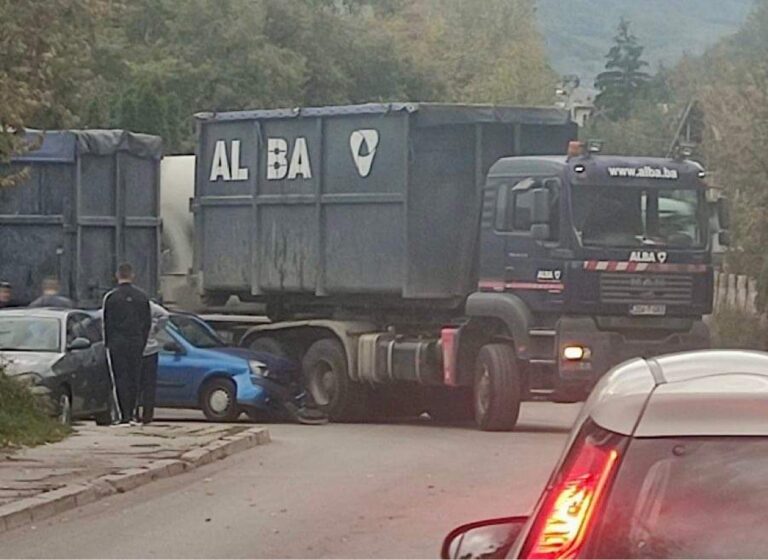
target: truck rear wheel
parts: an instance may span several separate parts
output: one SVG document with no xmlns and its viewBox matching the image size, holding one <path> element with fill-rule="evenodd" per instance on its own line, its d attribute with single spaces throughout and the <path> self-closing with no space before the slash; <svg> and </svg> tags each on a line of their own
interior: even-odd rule
<svg viewBox="0 0 768 560">
<path fill-rule="evenodd" d="M 521 398 L 521 386 L 520 373 L 516 358 L 512 349 L 507 344 L 487 344 L 481 348 L 476 363 L 474 381 L 474 398 L 475 420 L 478 427 L 485 431 L 506 431 L 511 430 L 515 427 L 519 414 Z"/>
<path fill-rule="evenodd" d="M 302 368 L 307 389 L 311 394 L 317 405 L 326 412 L 332 421 L 358 421 L 363 419 L 366 406 L 366 390 L 364 386 L 351 380 L 347 370 L 347 358 L 343 346 L 333 338 L 325 338 L 314 342 L 309 348 L 302 361 Z"/>
</svg>

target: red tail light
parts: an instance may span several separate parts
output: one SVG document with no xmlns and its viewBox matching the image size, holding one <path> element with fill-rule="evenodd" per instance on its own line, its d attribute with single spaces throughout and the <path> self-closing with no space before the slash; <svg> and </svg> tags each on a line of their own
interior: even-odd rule
<svg viewBox="0 0 768 560">
<path fill-rule="evenodd" d="M 547 496 L 521 555 L 526 558 L 545 559 L 575 558 L 580 551 L 605 488 L 613 474 L 619 455 L 617 449 L 597 447 L 587 440 L 583 444 L 578 453 L 558 483 Z"/>
</svg>

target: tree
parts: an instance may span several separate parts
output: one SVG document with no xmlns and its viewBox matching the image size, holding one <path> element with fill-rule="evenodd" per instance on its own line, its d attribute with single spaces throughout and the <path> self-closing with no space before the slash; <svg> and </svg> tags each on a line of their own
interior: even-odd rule
<svg viewBox="0 0 768 560">
<path fill-rule="evenodd" d="M 84 100 L 83 92 L 88 90 L 83 85 L 90 75 L 88 64 L 94 20 L 105 6 L 98 0 L 49 0 L 44 4 L 31 0 L 0 0 L 0 19 L 2 26 L 0 37 L 0 140 L 0 165 L 7 165 L 12 157 L 30 148 L 25 138 L 24 129 L 31 125 L 39 128 L 69 126 L 77 124 L 77 115 Z M 9 171 L 0 172 L 0 187 L 14 184 L 21 179 L 18 170 Z"/>
<path fill-rule="evenodd" d="M 643 94 L 650 79 L 650 75 L 641 69 L 649 64 L 640 58 L 645 47 L 639 45 L 637 38 L 629 31 L 630 23 L 622 18 L 619 24 L 618 33 L 614 38 L 614 43 L 607 55 L 606 70 L 596 77 L 595 86 L 600 92 L 594 101 L 599 109 L 603 110 L 608 118 L 614 121 L 627 119 L 631 114 L 633 103 Z"/>
</svg>

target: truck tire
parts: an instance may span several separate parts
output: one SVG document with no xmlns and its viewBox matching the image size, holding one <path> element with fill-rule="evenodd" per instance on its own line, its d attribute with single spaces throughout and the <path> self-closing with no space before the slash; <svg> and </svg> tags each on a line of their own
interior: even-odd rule
<svg viewBox="0 0 768 560">
<path fill-rule="evenodd" d="M 519 414 L 521 399 L 521 383 L 519 367 L 513 351 L 508 345 L 495 343 L 483 346 L 478 355 L 476 363 L 474 381 L 474 402 L 475 422 L 480 429 L 486 431 L 509 431 L 515 427 Z"/>
<path fill-rule="evenodd" d="M 362 420 L 366 409 L 366 389 L 363 385 L 353 382 L 349 377 L 347 369 L 347 356 L 342 346 L 337 340 L 330 338 L 324 338 L 313 343 L 309 348 L 302 361 L 302 369 L 305 380 L 306 387 L 319 407 L 328 415 L 331 420 L 346 422 Z"/>
<path fill-rule="evenodd" d="M 268 336 L 262 336 L 260 337 L 252 338 L 248 341 L 247 346 L 251 351 L 263 352 L 271 354 L 278 357 L 284 358 L 289 357 L 283 344 L 279 342 L 276 338 Z"/>
</svg>

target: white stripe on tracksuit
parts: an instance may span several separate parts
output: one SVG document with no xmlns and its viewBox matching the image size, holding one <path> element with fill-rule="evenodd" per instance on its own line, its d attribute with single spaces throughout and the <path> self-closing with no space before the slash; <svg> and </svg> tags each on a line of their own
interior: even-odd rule
<svg viewBox="0 0 768 560">
<path fill-rule="evenodd" d="M 114 407 L 110 410 L 117 413 L 118 419 L 114 418 L 114 413 L 112 420 L 123 421 L 123 416 L 119 401 L 117 394 L 116 383 L 111 357 L 110 351 L 106 344 L 105 309 L 106 302 L 108 297 L 113 294 L 115 290 L 111 290 L 104 296 L 102 304 L 102 337 L 105 342 L 105 350 L 112 388 L 111 395 Z"/>
</svg>

